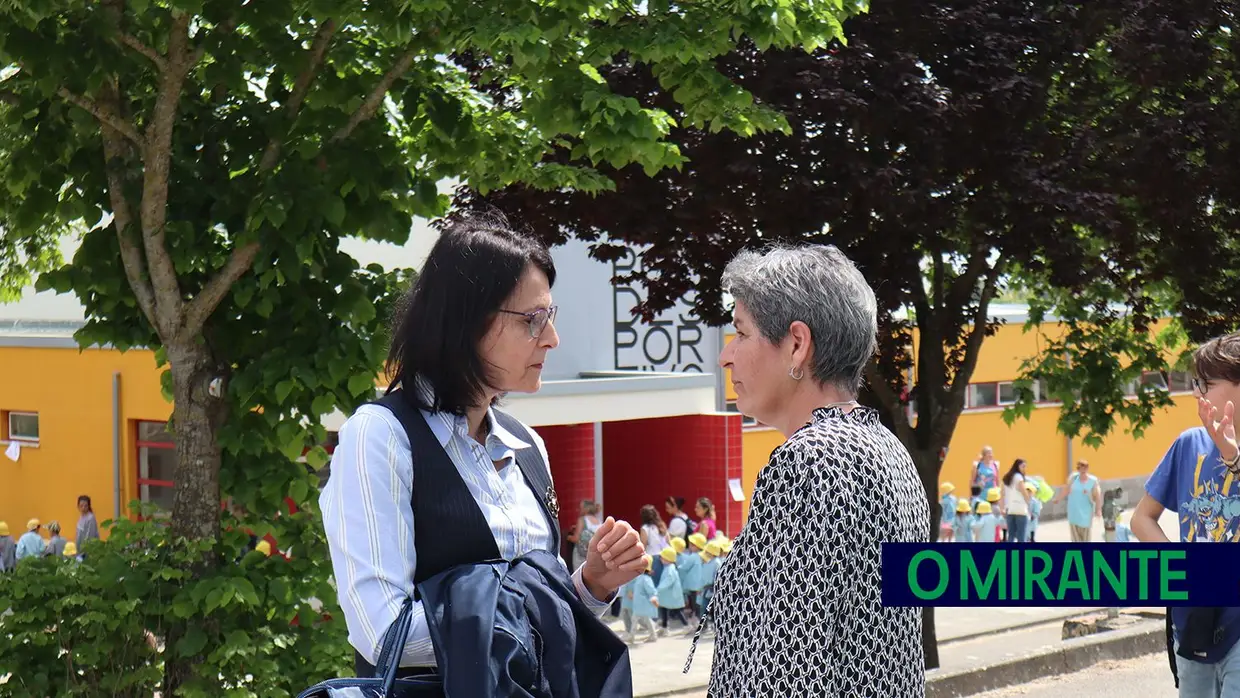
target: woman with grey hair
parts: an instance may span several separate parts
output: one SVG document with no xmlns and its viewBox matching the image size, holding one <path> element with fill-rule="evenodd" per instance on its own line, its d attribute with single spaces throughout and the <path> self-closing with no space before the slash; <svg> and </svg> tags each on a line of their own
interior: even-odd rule
<svg viewBox="0 0 1240 698">
<path fill-rule="evenodd" d="M 834 246 L 804 246 L 740 253 L 726 268 L 722 284 L 734 300 L 735 338 L 724 348 L 718 363 L 730 371 L 740 412 L 782 432 L 788 440 L 774 451 L 754 486 L 748 520 L 716 578 L 707 616 L 717 631 L 708 694 L 714 698 L 741 696 L 923 696 L 925 691 L 920 609 L 881 605 L 881 542 L 926 542 L 930 525 L 926 493 L 906 448 L 880 423 L 877 413 L 856 403 L 865 368 L 876 350 L 876 302 L 874 293 L 855 265 Z"/>
</svg>

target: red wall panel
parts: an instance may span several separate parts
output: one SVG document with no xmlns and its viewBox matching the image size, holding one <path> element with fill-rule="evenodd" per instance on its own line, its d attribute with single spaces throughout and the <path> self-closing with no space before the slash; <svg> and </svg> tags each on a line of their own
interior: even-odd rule
<svg viewBox="0 0 1240 698">
<path fill-rule="evenodd" d="M 583 500 L 595 498 L 594 461 L 595 457 L 594 424 L 583 424 L 540 427 L 536 430 L 546 444 L 553 479 L 560 508 L 559 519 L 562 530 L 566 535 L 581 515 L 580 504 Z"/>
<path fill-rule="evenodd" d="M 729 478 L 741 478 L 741 419 L 739 415 L 693 415 L 678 417 L 611 422 L 603 424 L 604 499 L 606 514 L 630 521 L 635 527 L 640 524 L 639 511 L 643 504 L 654 504 L 665 518 L 662 503 L 669 496 L 685 497 L 687 510 L 700 496 L 709 497 L 716 506 L 718 526 L 729 536 L 735 536 L 743 523 L 741 503 L 731 501 L 727 483 Z"/>
</svg>

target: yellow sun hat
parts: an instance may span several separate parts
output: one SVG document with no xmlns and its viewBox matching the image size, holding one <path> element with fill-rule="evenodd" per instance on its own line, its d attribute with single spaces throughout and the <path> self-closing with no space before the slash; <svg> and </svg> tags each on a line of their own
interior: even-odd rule
<svg viewBox="0 0 1240 698">
<path fill-rule="evenodd" d="M 257 544 L 255 548 L 256 551 L 261 553 L 266 556 L 271 556 L 272 552 L 272 547 L 269 541 L 265 540 L 260 540 Z"/>
<path fill-rule="evenodd" d="M 674 549 L 667 547 L 662 550 L 660 554 L 661 559 L 666 563 L 673 563 L 677 560 L 677 555 Z"/>
<path fill-rule="evenodd" d="M 993 487 L 995 488 L 991 488 L 987 491 L 986 498 L 988 502 L 998 502 L 1001 498 L 1001 490 L 997 487 Z"/>
<path fill-rule="evenodd" d="M 670 542 L 671 547 L 675 550 L 676 553 L 680 553 L 684 552 L 687 546 L 683 538 L 679 537 L 675 537 Z"/>
<path fill-rule="evenodd" d="M 970 505 L 968 500 L 961 499 L 957 504 L 956 509 L 956 513 L 970 513 Z"/>
<path fill-rule="evenodd" d="M 62 553 L 64 557 L 75 557 L 78 553 L 76 544 L 72 540 L 66 543 Z"/>
<path fill-rule="evenodd" d="M 955 486 L 950 482 L 942 482 L 939 487 L 939 497 L 945 496 L 945 495 L 955 491 Z"/>
<path fill-rule="evenodd" d="M 718 541 L 711 541 L 706 546 L 704 550 L 705 553 L 713 557 L 718 557 L 722 550 L 722 544 Z"/>
<path fill-rule="evenodd" d="M 730 540 L 726 540 L 720 544 L 721 551 L 724 556 L 731 553 L 733 542 Z"/>
<path fill-rule="evenodd" d="M 705 547 L 708 541 L 704 534 L 698 533 L 694 533 L 689 536 L 689 543 L 701 549 Z"/>
<path fill-rule="evenodd" d="M 27 526 L 27 531 L 32 531 L 37 530 L 41 525 L 41 521 L 37 518 L 33 518 L 28 521 Z"/>
<path fill-rule="evenodd" d="M 992 512 L 992 508 L 990 502 L 983 502 L 978 504 L 977 509 L 977 513 L 982 514 L 988 514 Z"/>
<path fill-rule="evenodd" d="M 0 536 L 10 536 L 10 530 L 8 525 L 5 521 L 0 521 Z"/>
<path fill-rule="evenodd" d="M 653 568 L 653 557 L 649 555 L 644 555 L 646 566 L 645 568 L 647 572 L 651 572 Z"/>
</svg>

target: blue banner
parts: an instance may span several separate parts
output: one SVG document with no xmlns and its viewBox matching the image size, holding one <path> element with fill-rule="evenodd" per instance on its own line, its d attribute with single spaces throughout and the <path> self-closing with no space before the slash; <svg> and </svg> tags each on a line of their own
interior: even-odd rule
<svg viewBox="0 0 1240 698">
<path fill-rule="evenodd" d="M 882 543 L 882 601 L 885 606 L 926 606 L 947 607 L 978 606 L 1227 606 L 1240 607 L 1240 547 L 1203 543 L 1131 544 L 1107 543 L 1044 543 L 1022 544 L 982 543 Z"/>
</svg>

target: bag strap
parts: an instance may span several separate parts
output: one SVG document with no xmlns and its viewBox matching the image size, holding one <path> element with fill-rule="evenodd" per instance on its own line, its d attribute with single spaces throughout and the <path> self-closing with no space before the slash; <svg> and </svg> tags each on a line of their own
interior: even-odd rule
<svg viewBox="0 0 1240 698">
<path fill-rule="evenodd" d="M 1171 608 L 1166 608 L 1166 647 L 1171 671 L 1176 688 L 1179 688 L 1178 668 L 1174 643 L 1174 634 Z"/>
<path fill-rule="evenodd" d="M 383 680 L 382 695 L 386 696 L 390 694 L 395 681 L 401 655 L 401 651 L 407 640 L 412 623 L 412 598 L 408 597 L 403 601 L 399 614 L 384 634 L 374 676 Z"/>
</svg>

